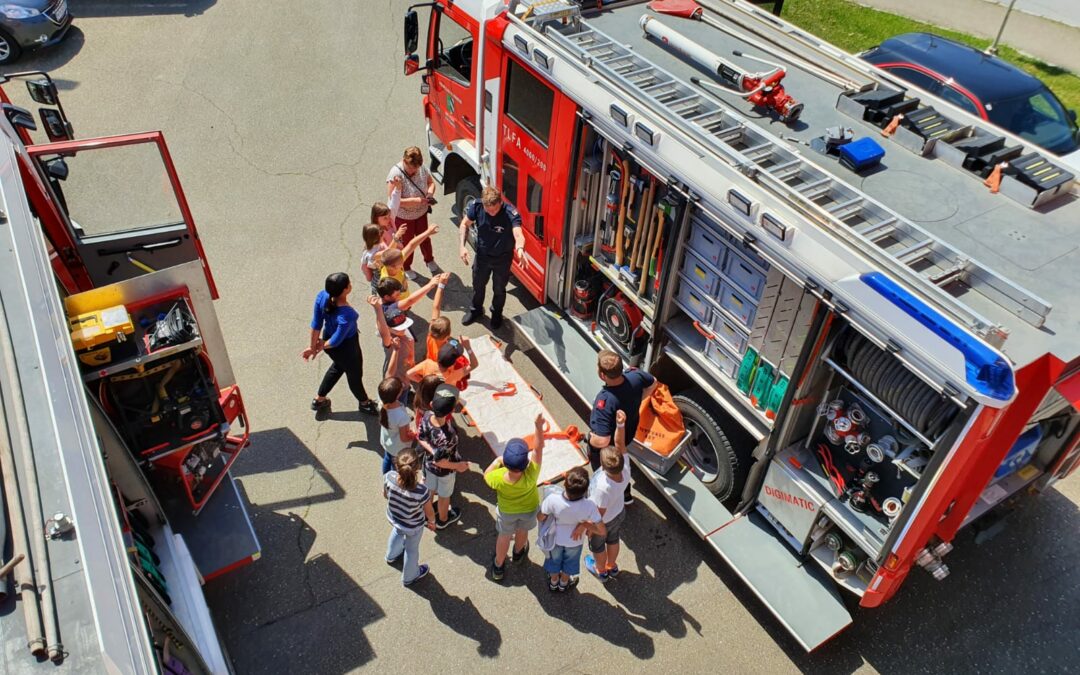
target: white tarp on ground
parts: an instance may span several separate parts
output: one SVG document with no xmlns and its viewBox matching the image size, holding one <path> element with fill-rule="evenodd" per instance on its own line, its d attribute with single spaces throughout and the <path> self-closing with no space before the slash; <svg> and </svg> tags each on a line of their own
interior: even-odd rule
<svg viewBox="0 0 1080 675">
<path fill-rule="evenodd" d="M 501 455 L 506 442 L 513 437 L 524 437 L 534 433 L 534 420 L 541 412 L 549 424 L 549 433 L 563 430 L 524 379 L 504 357 L 500 348 L 491 336 L 485 335 L 471 340 L 479 364 L 470 377 L 469 386 L 460 396 L 468 413 L 495 455 Z M 542 467 L 538 482 L 544 483 L 559 479 L 568 469 L 586 464 L 587 460 L 575 444 L 564 438 L 548 438 L 545 443 Z M 509 382 L 517 388 L 515 395 L 495 397 L 495 393 L 506 390 Z"/>
</svg>

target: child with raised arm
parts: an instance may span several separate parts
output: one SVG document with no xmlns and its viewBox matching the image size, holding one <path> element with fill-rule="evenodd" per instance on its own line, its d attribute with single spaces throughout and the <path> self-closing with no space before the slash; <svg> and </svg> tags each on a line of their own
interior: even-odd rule
<svg viewBox="0 0 1080 675">
<path fill-rule="evenodd" d="M 543 499 L 537 520 L 555 519 L 554 549 L 546 553 L 544 568 L 549 576 L 549 590 L 553 592 L 564 592 L 578 583 L 583 542 L 580 537 L 584 533 L 603 536 L 606 530 L 596 505 L 586 497 L 589 485 L 589 474 L 583 467 L 574 467 L 568 471 L 564 480 L 564 491 L 560 494 L 552 494 Z"/>
<path fill-rule="evenodd" d="M 585 555 L 585 569 L 603 584 L 620 574 L 616 562 L 620 549 L 620 534 L 625 517 L 624 492 L 630 481 L 630 466 L 625 439 L 626 413 L 620 409 L 616 414 L 616 429 L 614 435 L 614 445 L 600 450 L 600 468 L 594 474 L 590 484 L 589 497 L 596 505 L 606 529 L 606 534 L 590 536 L 588 544 L 591 555 Z"/>
<path fill-rule="evenodd" d="M 404 263 L 419 244 L 432 236 L 439 231 L 439 225 L 431 224 L 422 232 L 407 243 L 402 249 L 390 248 L 382 253 L 382 261 L 383 265 L 379 273 L 379 280 L 389 278 L 398 280 L 402 286 L 402 299 L 407 298 L 410 294 L 408 286 L 408 278 L 405 273 Z"/>
<path fill-rule="evenodd" d="M 492 580 L 501 581 L 505 574 L 505 563 L 512 538 L 514 542 L 512 558 L 515 563 L 520 563 L 527 559 L 529 549 L 528 532 L 537 526 L 537 513 L 540 503 L 537 484 L 543 457 L 545 420 L 542 413 L 535 418 L 534 449 L 530 450 L 526 441 L 520 438 L 512 438 L 506 443 L 502 456 L 495 459 L 484 471 L 485 482 L 497 492 L 496 525 L 497 537 L 492 568 Z"/>
</svg>

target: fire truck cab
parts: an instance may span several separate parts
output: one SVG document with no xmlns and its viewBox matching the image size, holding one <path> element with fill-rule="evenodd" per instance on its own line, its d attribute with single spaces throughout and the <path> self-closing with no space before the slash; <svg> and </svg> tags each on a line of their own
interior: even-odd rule
<svg viewBox="0 0 1080 675">
<path fill-rule="evenodd" d="M 213 306 L 218 293 L 171 157 L 161 132 L 77 140 L 51 79 L 43 72 L 11 74 L 0 78 L 0 280 L 0 471 L 5 482 L 0 510 L 0 672 L 226 673 L 232 671 L 202 591 L 204 583 L 259 558 L 260 545 L 229 467 L 249 445 L 249 423 Z"/>
<path fill-rule="evenodd" d="M 849 597 L 873 608 L 892 598 L 915 565 L 943 580 L 955 533 L 1015 499 L 1045 490 L 1080 465 L 1080 350 L 1075 223 L 1080 220 L 1073 175 L 1024 142 L 740 0 L 693 2 L 440 0 L 412 6 L 405 17 L 405 72 L 420 74 L 432 170 L 460 211 L 486 185 L 495 185 L 523 216 L 527 255 L 514 275 L 541 306 L 514 318 L 516 331 L 589 405 L 597 393 L 596 351 L 608 348 L 672 386 L 690 438 L 666 455 L 635 443 L 635 464 L 808 651 L 850 624 Z"/>
</svg>

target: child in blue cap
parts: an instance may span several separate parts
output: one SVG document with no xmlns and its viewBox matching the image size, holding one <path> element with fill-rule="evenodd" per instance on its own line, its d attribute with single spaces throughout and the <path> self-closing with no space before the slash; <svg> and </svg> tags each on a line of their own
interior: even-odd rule
<svg viewBox="0 0 1080 675">
<path fill-rule="evenodd" d="M 512 558 L 515 563 L 520 563 L 527 559 L 529 549 L 528 532 L 537 526 L 537 513 L 540 503 L 537 483 L 542 462 L 545 420 L 542 413 L 535 418 L 535 449 L 530 451 L 529 445 L 522 438 L 512 438 L 506 443 L 502 456 L 495 459 L 484 471 L 485 482 L 497 492 L 496 524 L 497 538 L 492 567 L 492 580 L 501 581 L 505 574 L 505 563 L 512 537 L 515 545 Z"/>
</svg>

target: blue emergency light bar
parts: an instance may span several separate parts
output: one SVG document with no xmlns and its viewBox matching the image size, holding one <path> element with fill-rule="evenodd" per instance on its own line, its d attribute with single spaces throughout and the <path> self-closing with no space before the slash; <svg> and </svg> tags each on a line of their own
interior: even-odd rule
<svg viewBox="0 0 1080 675">
<path fill-rule="evenodd" d="M 979 393 L 1001 401 L 1010 401 L 1016 392 L 1012 367 L 1002 356 L 973 336 L 956 326 L 938 312 L 916 297 L 881 272 L 873 272 L 861 275 L 861 280 L 878 293 L 961 352 L 965 360 L 966 381 Z"/>
</svg>

